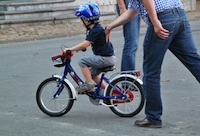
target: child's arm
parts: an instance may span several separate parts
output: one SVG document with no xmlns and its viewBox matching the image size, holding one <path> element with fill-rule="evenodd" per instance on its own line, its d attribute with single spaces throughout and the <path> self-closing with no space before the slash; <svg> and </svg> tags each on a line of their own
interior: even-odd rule
<svg viewBox="0 0 200 136">
<path fill-rule="evenodd" d="M 70 48 L 66 48 L 62 51 L 66 52 L 68 50 L 74 51 L 79 52 L 77 51 L 85 50 L 89 45 L 90 47 L 91 43 L 90 41 L 85 41 L 87 40 L 84 41 L 81 43 Z"/>
</svg>

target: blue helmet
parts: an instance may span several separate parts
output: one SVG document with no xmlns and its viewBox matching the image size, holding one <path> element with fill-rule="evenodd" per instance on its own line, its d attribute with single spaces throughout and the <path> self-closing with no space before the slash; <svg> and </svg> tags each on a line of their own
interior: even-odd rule
<svg viewBox="0 0 200 136">
<path fill-rule="evenodd" d="M 90 21 L 98 20 L 100 16 L 100 11 L 98 6 L 94 4 L 90 3 L 86 3 L 88 4 L 84 4 L 78 7 L 75 14 L 76 16 L 82 19 Z"/>
</svg>

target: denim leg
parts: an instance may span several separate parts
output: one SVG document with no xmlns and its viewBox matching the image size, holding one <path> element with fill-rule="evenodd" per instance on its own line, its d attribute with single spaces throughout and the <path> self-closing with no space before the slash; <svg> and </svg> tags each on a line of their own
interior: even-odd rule
<svg viewBox="0 0 200 136">
<path fill-rule="evenodd" d="M 136 17 L 129 22 L 124 25 L 123 26 L 124 45 L 123 48 L 121 64 L 121 71 L 131 70 L 135 70 L 136 52 L 138 48 L 138 44 L 140 29 L 140 17 L 138 14 Z M 116 8 L 118 15 L 120 15 L 120 10 L 118 5 L 117 3 Z M 129 0 L 124 0 L 126 7 L 127 8 L 128 8 Z"/>
<path fill-rule="evenodd" d="M 122 55 L 121 67 L 121 71 L 130 70 L 135 70 L 136 50 L 137 52 L 138 46 L 139 35 L 140 27 L 140 18 L 137 14 L 137 16 L 129 22 L 124 25 L 123 28 L 124 41 L 124 45 Z"/>
<path fill-rule="evenodd" d="M 169 47 L 170 51 L 186 66 L 195 77 L 200 84 L 200 56 L 197 52 L 197 50 L 194 44 L 194 43 L 191 30 L 190 27 L 190 25 L 187 18 L 186 17 L 181 20 L 180 23 L 180 30 L 177 34 L 177 35 L 174 39 L 172 43 Z"/>
<path fill-rule="evenodd" d="M 146 99 L 145 113 L 148 120 L 155 124 L 161 124 L 162 122 L 161 118 L 162 112 L 162 104 L 160 88 L 160 81 L 161 67 L 164 57 L 167 48 L 169 48 L 172 52 L 191 72 L 196 78 L 200 83 L 200 57 L 197 52 L 197 50 L 194 44 L 189 24 L 188 20 L 185 14 L 184 10 L 179 10 L 172 12 L 168 13 L 158 16 L 161 22 L 163 27 L 169 31 L 170 37 L 165 40 L 161 39 L 155 35 L 153 26 L 150 24 L 147 30 L 147 33 L 145 37 L 144 46 L 144 55 L 143 70 L 144 74 L 143 81 L 143 87 Z"/>
<path fill-rule="evenodd" d="M 162 39 L 157 36 L 154 31 L 152 24 L 149 25 L 147 31 L 144 42 L 144 51 L 143 72 L 144 73 L 143 80 L 143 88 L 146 100 L 145 111 L 146 116 L 148 120 L 154 124 L 160 125 L 162 122 L 161 118 L 162 114 L 162 108 L 163 110 L 160 88 L 160 80 L 161 68 L 165 54 L 173 38 L 174 33 L 176 30 L 177 26 L 176 21 L 172 21 L 170 16 L 166 16 L 160 19 L 162 23 L 163 27 L 170 31 L 170 37 L 165 40 Z M 170 20 L 167 19 L 169 18 Z"/>
<path fill-rule="evenodd" d="M 163 59 L 165 53 L 168 47 L 160 46 L 159 44 L 152 44 L 149 39 L 156 39 L 149 34 L 152 33 L 153 29 L 153 27 L 149 27 L 147 31 L 147 34 L 145 38 L 144 45 L 144 53 L 143 72 L 144 73 L 143 80 L 143 88 L 146 100 L 145 111 L 146 116 L 149 121 L 155 124 L 162 124 L 161 118 L 162 112 L 162 103 L 160 91 L 160 80 L 161 66 Z M 162 48 L 163 47 L 163 49 L 158 49 L 161 48 Z M 163 50 L 162 53 L 161 50 Z"/>
</svg>

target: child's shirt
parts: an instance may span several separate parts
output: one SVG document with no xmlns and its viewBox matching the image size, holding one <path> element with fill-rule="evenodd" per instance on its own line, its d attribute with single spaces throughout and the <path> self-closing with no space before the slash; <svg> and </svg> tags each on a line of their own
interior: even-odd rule
<svg viewBox="0 0 200 136">
<path fill-rule="evenodd" d="M 113 43 L 107 42 L 106 41 L 106 36 L 105 31 L 100 24 L 95 25 L 91 30 L 90 29 L 86 37 L 86 40 L 91 42 L 92 50 L 95 55 L 105 56 L 106 57 L 113 56 L 114 54 L 114 50 L 112 44 Z"/>
</svg>

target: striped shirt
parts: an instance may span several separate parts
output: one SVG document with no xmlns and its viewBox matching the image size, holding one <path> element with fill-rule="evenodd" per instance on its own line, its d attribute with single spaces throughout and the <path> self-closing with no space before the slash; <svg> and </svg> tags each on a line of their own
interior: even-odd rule
<svg viewBox="0 0 200 136">
<path fill-rule="evenodd" d="M 182 8 L 182 4 L 181 0 L 154 0 L 155 5 L 156 9 L 156 11 L 157 13 L 162 12 L 167 9 L 177 8 L 180 7 Z M 142 0 L 129 0 L 129 2 L 128 9 L 135 10 L 137 11 L 144 21 L 144 22 L 148 24 L 149 23 L 149 19 L 148 14 L 143 4 L 142 5 Z"/>
</svg>

